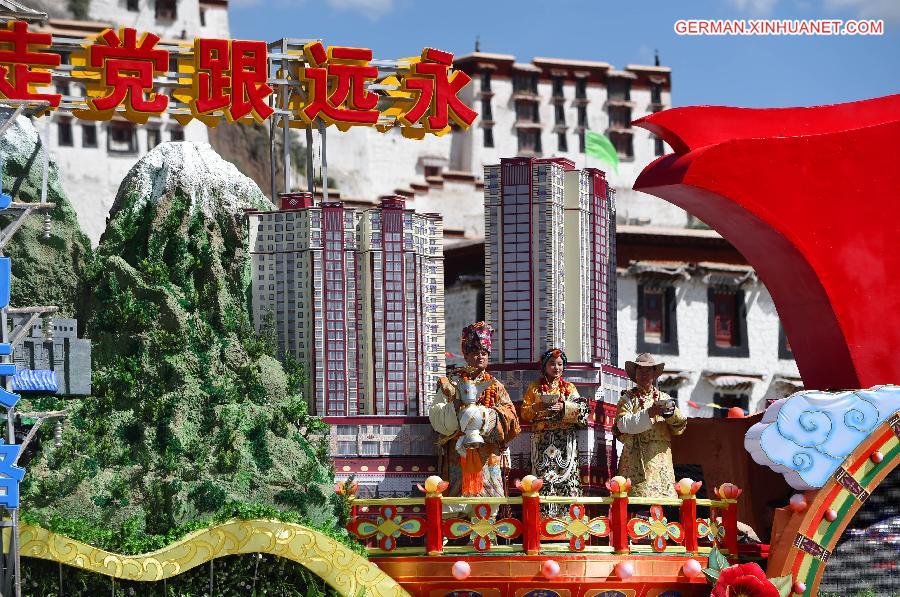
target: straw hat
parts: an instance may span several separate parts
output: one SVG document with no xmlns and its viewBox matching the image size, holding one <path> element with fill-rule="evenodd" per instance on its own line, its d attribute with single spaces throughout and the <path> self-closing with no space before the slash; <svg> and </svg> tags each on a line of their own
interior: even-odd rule
<svg viewBox="0 0 900 597">
<path fill-rule="evenodd" d="M 641 353 L 632 361 L 626 361 L 625 365 L 625 369 L 629 377 L 632 381 L 636 381 L 635 376 L 637 367 L 652 367 L 654 370 L 654 379 L 661 375 L 664 369 L 665 363 L 661 362 L 657 363 L 651 354 L 647 353 Z"/>
</svg>

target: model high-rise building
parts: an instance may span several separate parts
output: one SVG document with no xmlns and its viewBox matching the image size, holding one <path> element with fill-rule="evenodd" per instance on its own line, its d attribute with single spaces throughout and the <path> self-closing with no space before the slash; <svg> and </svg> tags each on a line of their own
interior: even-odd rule
<svg viewBox="0 0 900 597">
<path fill-rule="evenodd" d="M 359 225 L 359 272 L 362 336 L 366 349 L 361 353 L 361 373 L 365 399 L 364 412 L 372 414 L 403 415 L 423 415 L 427 413 L 427 402 L 444 368 L 443 262 L 441 243 L 442 234 L 441 217 L 435 214 L 417 214 L 406 208 L 402 197 L 383 198 L 380 208 L 364 210 Z"/>
<path fill-rule="evenodd" d="M 609 188 L 603 171 L 591 168 L 579 171 L 572 169 L 565 172 L 564 260 L 566 273 L 571 272 L 579 275 L 565 275 L 565 310 L 566 332 L 565 344 L 575 360 L 618 366 L 617 330 L 616 319 L 617 290 L 615 244 L 615 191 Z"/>
<path fill-rule="evenodd" d="M 299 358 L 307 374 L 307 396 L 316 413 L 322 415 L 358 414 L 359 388 L 357 353 L 359 308 L 356 291 L 356 241 L 355 214 L 338 203 L 325 203 L 314 206 L 306 193 L 301 209 L 250 213 L 250 240 L 253 275 L 253 313 L 257 329 L 275 328 L 279 355 L 289 353 Z"/>
<path fill-rule="evenodd" d="M 504 365 L 534 363 L 541 352 L 552 347 L 564 347 L 571 362 L 616 365 L 617 357 L 615 326 L 614 200 L 603 173 L 595 169 L 576 170 L 568 159 L 511 158 L 501 160 L 501 165 L 485 166 L 486 288 L 486 317 L 497 329 L 493 360 Z"/>
<path fill-rule="evenodd" d="M 248 213 L 253 277 L 253 315 L 256 328 L 263 332 L 270 324 L 274 329 L 280 354 L 289 353 L 297 357 L 307 373 L 306 393 L 314 413 L 323 416 L 386 415 L 425 415 L 428 397 L 444 367 L 443 276 L 440 216 L 417 214 L 405 208 L 402 198 L 386 198 L 379 207 L 359 213 L 336 201 L 314 205 L 308 193 L 283 200 L 281 211 Z"/>
</svg>

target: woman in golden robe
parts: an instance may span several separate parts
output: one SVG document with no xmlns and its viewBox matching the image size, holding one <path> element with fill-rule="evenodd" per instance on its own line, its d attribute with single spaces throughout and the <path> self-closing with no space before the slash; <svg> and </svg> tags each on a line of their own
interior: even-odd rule
<svg viewBox="0 0 900 597">
<path fill-rule="evenodd" d="M 524 396 L 521 412 L 522 421 L 532 422 L 532 473 L 543 480 L 541 495 L 578 497 L 582 495 L 577 444 L 577 430 L 586 428 L 589 411 L 588 400 L 580 396 L 574 384 L 566 381 L 562 377 L 567 361 L 565 353 L 559 349 L 550 349 L 541 356 L 542 378 L 529 385 Z M 565 505 L 547 504 L 542 509 L 544 516 L 559 516 L 569 508 Z"/>
</svg>

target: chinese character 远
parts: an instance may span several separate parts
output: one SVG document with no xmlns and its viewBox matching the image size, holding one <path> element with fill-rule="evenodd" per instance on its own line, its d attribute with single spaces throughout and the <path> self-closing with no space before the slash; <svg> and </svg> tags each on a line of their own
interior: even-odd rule
<svg viewBox="0 0 900 597">
<path fill-rule="evenodd" d="M 304 52 L 309 66 L 300 70 L 300 77 L 308 81 L 307 102 L 300 112 L 300 117 L 309 123 L 318 116 L 330 124 L 336 124 L 342 131 L 353 125 L 371 125 L 377 122 L 380 113 L 376 110 L 378 94 L 365 89 L 365 81 L 377 79 L 378 68 L 369 64 L 373 52 L 369 49 L 331 46 L 326 51 L 321 41 L 305 45 Z"/>
</svg>

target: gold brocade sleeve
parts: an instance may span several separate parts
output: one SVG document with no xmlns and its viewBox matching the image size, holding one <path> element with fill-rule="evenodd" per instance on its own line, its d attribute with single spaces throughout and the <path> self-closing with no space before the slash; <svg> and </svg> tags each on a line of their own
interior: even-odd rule
<svg viewBox="0 0 900 597">
<path fill-rule="evenodd" d="M 681 435 L 684 431 L 688 420 L 681 414 L 680 410 L 676 407 L 674 414 L 666 420 L 671 434 L 674 435 Z"/>
<path fill-rule="evenodd" d="M 499 386 L 497 399 L 493 409 L 497 415 L 497 423 L 487 440 L 501 444 L 507 444 L 520 433 L 520 425 L 515 408 L 504 386 L 495 380 L 495 383 Z"/>
<path fill-rule="evenodd" d="M 538 412 L 535 406 L 540 399 L 537 393 L 538 384 L 534 382 L 529 385 L 529 386 L 523 398 L 523 401 L 520 413 L 523 421 L 528 422 L 532 422 L 535 418 Z"/>
</svg>

